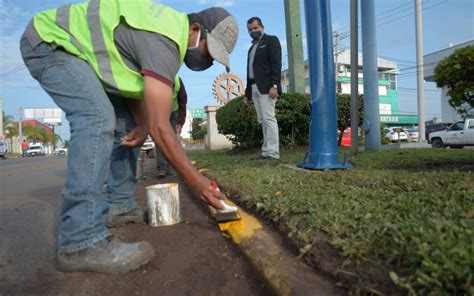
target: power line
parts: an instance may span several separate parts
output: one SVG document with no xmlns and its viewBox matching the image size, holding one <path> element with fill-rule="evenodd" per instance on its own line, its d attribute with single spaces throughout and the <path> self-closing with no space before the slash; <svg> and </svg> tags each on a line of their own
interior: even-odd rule
<svg viewBox="0 0 474 296">
<path fill-rule="evenodd" d="M 410 16 L 414 14 L 414 11 L 397 18 L 386 21 L 387 22 L 379 23 L 378 22 L 377 27 L 390 23 L 405 17 Z M 433 5 L 429 6 L 423 8 L 422 11 L 425 11 L 443 4 L 447 3 L 450 0 L 444 0 L 443 2 L 437 3 Z M 345 32 L 349 33 L 344 37 L 346 38 L 350 37 L 350 32 L 348 31 Z M 382 20 L 386 18 L 387 17 L 383 17 L 376 20 L 376 22 Z M 424 2 L 425 4 L 430 1 L 432 1 L 433 0 L 428 0 Z M 399 12 L 395 14 L 391 16 L 393 16 L 399 13 L 401 12 Z M 339 40 L 343 40 L 345 38 L 342 38 Z M 404 5 L 409 5 L 407 4 L 406 4 Z"/>
</svg>

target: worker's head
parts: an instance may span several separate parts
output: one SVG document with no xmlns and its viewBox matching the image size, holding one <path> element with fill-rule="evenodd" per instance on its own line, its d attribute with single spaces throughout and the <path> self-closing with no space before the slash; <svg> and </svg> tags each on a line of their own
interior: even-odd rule
<svg viewBox="0 0 474 296">
<path fill-rule="evenodd" d="M 247 26 L 248 32 L 253 40 L 258 40 L 262 35 L 264 31 L 264 26 L 260 18 L 258 17 L 251 17 L 247 22 Z"/>
<path fill-rule="evenodd" d="M 190 24 L 189 33 L 188 49 L 186 54 L 185 61 L 188 68 L 195 71 L 202 71 L 208 69 L 213 63 L 213 59 L 224 65 L 228 72 L 230 66 L 229 55 L 233 50 L 236 44 L 239 32 L 237 23 L 234 17 L 228 13 L 224 8 L 214 7 L 202 11 L 198 13 L 193 13 L 188 15 Z"/>
</svg>

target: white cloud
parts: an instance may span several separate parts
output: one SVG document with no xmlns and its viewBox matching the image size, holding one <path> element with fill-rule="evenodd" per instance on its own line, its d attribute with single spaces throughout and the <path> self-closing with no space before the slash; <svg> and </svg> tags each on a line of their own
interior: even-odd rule
<svg viewBox="0 0 474 296">
<path fill-rule="evenodd" d="M 199 0 L 198 4 L 199 3 L 201 5 L 207 5 L 209 4 L 213 6 L 226 7 L 231 7 L 235 5 L 235 1 L 233 0 Z"/>
</svg>

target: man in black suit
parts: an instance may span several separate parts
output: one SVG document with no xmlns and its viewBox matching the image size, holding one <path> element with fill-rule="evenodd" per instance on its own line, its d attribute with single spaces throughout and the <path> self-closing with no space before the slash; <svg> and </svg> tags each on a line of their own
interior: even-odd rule
<svg viewBox="0 0 474 296">
<path fill-rule="evenodd" d="M 275 114 L 275 106 L 278 95 L 282 93 L 281 88 L 281 46 L 279 40 L 276 36 L 268 35 L 264 34 L 264 27 L 260 17 L 252 17 L 247 22 L 248 31 L 253 41 L 248 53 L 247 70 L 247 84 L 245 94 L 244 102 L 247 106 L 250 98 L 253 102 L 256 110 L 258 122 L 262 126 L 263 138 L 262 152 L 259 158 L 265 160 L 275 160 L 279 159 L 279 134 L 278 125 Z"/>
</svg>

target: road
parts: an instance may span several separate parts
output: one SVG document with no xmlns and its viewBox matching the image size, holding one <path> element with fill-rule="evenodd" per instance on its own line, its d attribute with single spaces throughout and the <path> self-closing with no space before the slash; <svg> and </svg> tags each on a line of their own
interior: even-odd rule
<svg viewBox="0 0 474 296">
<path fill-rule="evenodd" d="M 61 156 L 47 156 L 35 158 L 2 160 L 0 166 L 0 295 L 193 295 L 269 295 L 269 291 L 262 283 L 252 268 L 237 248 L 228 241 L 219 231 L 216 223 L 209 218 L 204 206 L 198 202 L 184 186 L 180 186 L 181 210 L 183 221 L 173 226 L 153 228 L 147 225 L 128 225 L 113 231 L 114 235 L 125 241 L 148 240 L 153 246 L 157 255 L 150 264 L 130 273 L 110 275 L 85 272 L 65 273 L 58 271 L 55 266 L 56 240 L 59 222 L 60 191 L 65 179 L 67 157 Z M 150 177 L 146 180 L 139 182 L 136 193 L 137 201 L 144 207 L 145 186 L 162 182 Z"/>
</svg>

